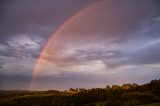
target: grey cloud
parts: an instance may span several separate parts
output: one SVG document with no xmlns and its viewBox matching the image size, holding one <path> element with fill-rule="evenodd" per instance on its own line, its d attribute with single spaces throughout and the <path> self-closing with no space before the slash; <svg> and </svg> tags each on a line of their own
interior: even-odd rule
<svg viewBox="0 0 160 106">
<path fill-rule="evenodd" d="M 85 64 L 86 61 L 90 61 L 99 60 L 103 61 L 108 67 L 116 67 L 125 65 L 129 65 L 134 64 L 132 65 L 141 64 L 156 64 L 160 63 L 160 56 L 159 58 L 160 50 L 160 46 L 159 48 L 160 41 L 157 39 L 160 39 L 160 38 L 156 39 L 151 39 L 146 37 L 146 39 L 145 40 L 140 37 L 141 38 L 135 38 L 128 42 L 127 41 L 120 44 L 118 44 L 118 48 L 113 48 L 110 50 L 106 49 L 108 48 L 108 46 L 101 48 L 90 47 L 86 49 L 82 48 L 78 49 L 74 49 L 74 53 L 73 53 L 70 55 L 63 54 L 61 55 L 54 54 L 54 52 L 49 55 L 50 56 L 45 55 L 43 58 L 50 61 L 51 62 L 56 63 L 60 65 L 70 65 Z M 68 49 L 63 49 L 63 51 L 60 51 L 65 53 L 67 50 Z M 74 48 L 68 48 L 70 51 L 70 49 L 72 50 Z M 112 45 L 111 43 L 110 45 Z M 104 46 L 103 44 L 102 46 Z"/>
<path fill-rule="evenodd" d="M 0 67 L 1 66 L 0 70 L 2 71 L 1 75 L 31 75 L 32 73 L 32 71 L 36 62 L 37 57 L 38 57 L 41 50 L 41 48 L 43 45 L 44 40 L 40 38 L 42 37 L 35 36 L 37 37 L 33 37 L 25 35 L 16 35 L 18 36 L 11 37 L 4 42 L 6 43 L 0 43 L 0 64 L 1 62 Z"/>
<path fill-rule="evenodd" d="M 0 75 L 0 89 L 3 90 L 14 90 L 12 89 L 17 90 L 28 90 L 30 88 L 31 78 L 32 80 L 31 76 L 16 75 Z"/>
<path fill-rule="evenodd" d="M 27 33 L 37 33 L 46 38 L 47 38 L 62 24 L 72 15 L 79 11 L 81 9 L 91 4 L 96 2 L 96 0 L 88 0 L 84 2 L 84 1 L 79 0 L 75 2 L 74 0 L 65 1 L 53 0 L 45 0 L 47 1 L 39 0 L 31 1 L 33 0 L 26 0 L 28 1 L 23 0 L 9 1 L 9 0 L 6 2 L 4 2 L 0 5 L 4 5 L 0 8 L 2 8 L 1 16 L 4 18 L 0 20 L 1 23 L 0 28 L 1 28 L 0 33 L 1 40 L 6 38 L 7 37 L 12 36 L 16 34 Z"/>
<path fill-rule="evenodd" d="M 43 47 L 44 43 L 44 39 L 41 39 L 43 38 L 36 36 L 38 37 L 31 36 L 23 34 L 24 35 L 19 35 L 12 37 L 8 38 L 10 39 L 5 39 L 7 40 L 3 43 L 0 43 L 0 55 L 12 57 L 18 57 L 16 58 L 20 57 L 18 58 L 25 57 L 36 57 L 38 56 L 40 52 L 42 47 Z"/>
<path fill-rule="evenodd" d="M 84 61 L 98 60 L 102 60 L 107 65 L 111 66 L 132 64 L 136 64 L 136 61 L 146 61 L 148 57 L 143 57 L 144 55 L 149 56 L 154 56 L 146 53 L 144 49 L 137 50 L 135 46 L 138 48 L 145 45 L 146 42 L 150 42 L 150 40 L 159 38 L 159 28 L 160 22 L 158 18 L 160 16 L 156 14 L 158 12 L 157 7 L 154 7 L 154 3 L 143 1 L 138 2 L 134 1 L 124 1 L 120 4 L 114 2 L 116 1 L 107 1 L 99 7 L 95 8 L 96 13 L 97 17 L 92 20 L 83 20 L 75 19 L 73 23 L 72 22 L 73 26 L 68 27 L 62 31 L 62 35 L 58 36 L 56 40 L 60 44 L 54 44 L 49 47 L 50 51 L 46 51 L 49 55 L 43 57 L 53 62 L 57 62 L 57 64 L 71 64 L 69 63 L 77 64 L 81 63 L 82 65 Z M 91 17 L 85 14 L 95 15 L 90 11 L 85 13 L 84 17 L 80 15 L 80 19 L 87 17 Z M 71 49 L 75 52 L 70 55 L 65 54 L 66 51 Z M 100 21 L 96 21 L 102 24 L 96 24 L 92 21 L 96 20 L 104 20 L 104 22 Z M 117 44 L 117 47 L 113 48 L 109 51 L 110 46 L 114 45 Z M 92 45 L 86 49 L 85 50 L 85 45 Z M 107 13 L 101 11 L 105 9 L 108 10 Z M 152 49 L 152 47 L 147 47 L 148 51 Z M 152 59 L 152 61 L 148 61 L 148 63 L 152 63 L 155 59 Z M 106 7 L 107 3 L 111 4 L 111 6 Z M 72 45 L 69 47 L 65 46 L 70 43 Z M 95 43 L 100 45 L 95 48 Z M 77 48 L 80 44 L 83 48 Z M 132 49 L 133 52 L 131 53 L 128 52 Z M 113 40 L 109 43 L 108 40 Z M 158 50 L 158 45 L 153 45 L 156 46 Z M 55 46 L 55 48 L 52 49 L 52 46 Z M 135 11 L 135 5 L 137 6 Z M 110 8 L 113 11 L 109 11 Z M 112 20 L 111 17 L 115 17 Z M 105 44 L 101 44 L 102 41 Z M 105 48 L 101 48 L 102 45 Z M 159 59 L 156 59 L 158 63 Z M 115 7 L 117 8 L 112 8 L 112 6 Z M 155 13 L 152 11 L 156 11 Z M 107 18 L 109 21 L 108 23 Z M 85 24 L 80 23 L 86 23 Z"/>
<path fill-rule="evenodd" d="M 1 68 L 1 72 L 0 75 L 5 75 L 3 76 L 8 75 L 12 75 L 10 76 L 15 75 L 17 75 L 22 76 L 20 75 L 24 76 L 28 76 L 32 75 L 32 71 L 34 68 L 34 64 L 35 66 L 36 60 L 33 58 L 22 58 L 12 57 L 8 57 L 0 56 L 0 60 L 1 66 L 4 68 Z"/>
<path fill-rule="evenodd" d="M 0 64 L 0 70 L 3 70 L 4 66 L 3 68 L 3 64 Z"/>
<path fill-rule="evenodd" d="M 136 31 L 132 34 L 127 36 L 131 36 L 127 38 L 129 40 L 124 39 L 122 43 L 121 41 L 120 43 L 115 41 L 110 43 L 111 44 L 106 44 L 106 48 L 101 49 L 97 48 L 94 51 L 94 48 L 90 48 L 87 50 L 81 50 L 81 53 L 75 56 L 84 56 L 85 53 L 85 59 L 92 60 L 101 60 L 107 64 L 113 66 L 119 65 L 136 64 L 155 64 L 160 63 L 160 55 L 159 57 L 160 51 L 160 34 L 159 36 L 160 31 L 159 29 L 160 23 L 159 16 L 155 16 L 147 23 L 153 23 L 151 24 L 145 24 L 141 30 L 141 28 L 137 31 Z M 107 49 L 111 47 L 107 45 L 113 45 L 116 43 L 118 47 L 110 50 Z M 107 55 L 108 53 L 113 55 Z M 104 46 L 103 44 L 102 46 Z"/>
<path fill-rule="evenodd" d="M 100 75 L 88 73 L 90 74 L 86 75 L 85 73 L 85 75 L 78 73 L 77 74 L 73 73 L 63 73 L 58 76 L 60 77 L 52 76 L 39 77 L 34 81 L 36 82 L 32 82 L 33 86 L 32 85 L 32 89 L 39 90 L 53 89 L 62 90 L 71 88 L 87 88 L 100 87 L 104 87 L 109 84 L 110 85 L 116 84 L 131 83 L 135 82 L 133 83 L 143 84 L 147 82 L 148 82 L 154 78 L 159 78 L 160 73 L 159 75 L 158 71 L 153 71 L 153 69 L 149 70 L 152 72 L 146 71 L 145 73 L 147 73 L 145 76 L 144 73 L 140 73 L 140 70 L 143 70 L 141 69 L 139 69 L 139 71 L 132 73 L 134 72 L 126 73 L 128 72 L 127 70 L 125 75 L 120 73 L 116 74 L 109 74 L 111 75 L 102 74 Z M 0 81 L 2 81 L 2 86 L 0 86 L 1 89 L 29 89 L 29 88 L 31 84 L 31 79 L 33 79 L 29 76 L 0 76 Z M 5 84 L 8 83 L 8 85 Z M 12 87 L 12 88 L 10 87 L 11 85 Z"/>
<path fill-rule="evenodd" d="M 160 54 L 159 56 L 160 52 L 160 48 L 159 45 L 160 43 L 151 47 L 141 51 L 137 51 L 137 53 L 136 54 L 132 54 L 131 53 L 130 58 L 129 62 L 130 60 L 130 65 L 131 63 L 134 64 L 156 64 L 160 63 Z"/>
<path fill-rule="evenodd" d="M 47 76 L 38 77 L 32 82 L 33 86 L 32 85 L 33 89 L 45 89 L 49 88 L 56 89 L 60 89 L 64 90 L 65 89 L 69 89 L 70 87 L 75 88 L 81 88 L 86 87 L 84 88 L 101 87 L 106 87 L 104 86 L 108 84 L 111 85 L 116 84 L 131 83 L 135 83 L 142 84 L 147 82 L 153 79 L 153 77 L 158 79 L 160 74 L 158 69 L 142 67 L 134 67 L 130 69 L 123 70 L 123 72 L 118 72 L 114 74 L 103 74 L 85 73 L 86 74 L 77 72 L 76 73 L 70 72 L 64 72 L 54 76 Z M 144 73 L 140 71 L 145 70 Z"/>
</svg>

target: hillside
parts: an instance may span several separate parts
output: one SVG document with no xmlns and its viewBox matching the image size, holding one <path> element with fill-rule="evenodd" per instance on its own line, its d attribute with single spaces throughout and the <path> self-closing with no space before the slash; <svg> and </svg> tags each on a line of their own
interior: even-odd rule
<svg viewBox="0 0 160 106">
<path fill-rule="evenodd" d="M 42 91 L 0 91 L 0 106 L 133 106 L 137 105 L 144 106 L 159 106 L 160 98 L 160 80 L 152 80 L 151 82 L 143 85 L 133 84 L 123 84 L 122 86 L 116 85 L 111 86 L 111 87 L 107 85 L 106 88 L 98 88 L 86 89 L 82 88 L 76 89 L 70 88 L 69 90 L 61 91 L 54 90 Z M 152 104 L 150 103 L 159 103 L 157 104 Z M 151 104 L 151 105 L 145 105 L 147 104 Z"/>
</svg>

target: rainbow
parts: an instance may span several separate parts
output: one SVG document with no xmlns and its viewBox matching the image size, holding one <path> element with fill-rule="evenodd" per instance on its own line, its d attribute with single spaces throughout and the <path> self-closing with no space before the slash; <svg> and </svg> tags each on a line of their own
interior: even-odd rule
<svg viewBox="0 0 160 106">
<path fill-rule="evenodd" d="M 63 25 L 59 27 L 57 31 L 50 37 L 48 41 L 43 48 L 36 62 L 36 64 L 32 72 L 34 72 L 32 74 L 32 78 L 30 86 L 31 91 L 32 90 L 34 83 L 33 84 L 35 77 L 36 79 L 36 77 L 38 73 L 39 66 L 42 61 L 42 58 L 49 46 L 59 34 L 62 30 L 63 32 L 63 28 L 64 30 L 73 20 L 77 18 L 81 15 L 88 11 L 89 11 L 103 3 L 105 1 L 101 0 L 103 1 L 97 2 L 91 5 L 80 11 L 72 16 L 70 16 L 72 17 L 68 19 Z"/>
</svg>

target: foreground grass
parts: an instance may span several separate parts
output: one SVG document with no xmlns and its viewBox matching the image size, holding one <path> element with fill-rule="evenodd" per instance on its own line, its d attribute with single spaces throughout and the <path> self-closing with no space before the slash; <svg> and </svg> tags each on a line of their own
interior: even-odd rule
<svg viewBox="0 0 160 106">
<path fill-rule="evenodd" d="M 156 103 L 144 105 L 138 105 L 141 106 L 160 106 L 160 102 L 158 103 Z"/>
<path fill-rule="evenodd" d="M 91 103 L 83 106 L 106 106 L 105 103 L 106 102 L 95 102 L 93 103 Z M 143 105 L 137 105 L 140 106 L 160 106 L 160 101 L 159 103 L 155 103 Z"/>
<path fill-rule="evenodd" d="M 33 94 L 27 93 L 22 95 L 18 94 L 17 95 L 13 94 L 12 94 L 0 99 L 0 106 L 135 106 L 139 104 L 146 104 L 159 102 L 158 104 L 146 105 L 138 105 L 141 106 L 160 106 L 160 97 L 150 92 L 136 92 L 122 93 L 122 94 L 110 99 L 106 100 L 92 100 L 96 102 L 89 101 L 89 103 L 88 103 L 84 100 L 88 100 L 89 97 L 90 98 L 92 99 L 96 97 L 94 96 L 93 96 L 93 92 L 90 93 L 86 91 L 82 93 L 87 93 L 83 96 L 81 92 L 73 93 L 69 92 L 53 93 L 46 94 L 48 93 Z M 92 94 L 92 98 L 91 98 L 90 94 L 91 96 Z M 99 93 L 97 96 L 100 95 Z M 97 93 L 96 91 L 95 93 Z M 89 93 L 90 95 L 88 95 Z M 113 96 L 115 96 L 114 94 Z M 104 96 L 103 98 L 105 98 Z M 87 99 L 85 99 L 86 97 Z"/>
</svg>

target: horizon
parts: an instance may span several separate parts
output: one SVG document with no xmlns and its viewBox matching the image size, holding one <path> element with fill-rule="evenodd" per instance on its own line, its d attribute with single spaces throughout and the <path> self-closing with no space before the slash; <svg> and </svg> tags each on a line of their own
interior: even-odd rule
<svg viewBox="0 0 160 106">
<path fill-rule="evenodd" d="M 85 88 L 76 88 L 78 87 L 73 88 L 61 89 L 40 89 L 42 90 L 35 89 L 31 90 L 33 89 L 0 89 L 0 91 L 51 91 L 49 90 L 53 91 L 51 90 L 56 91 L 62 91 L 62 92 L 67 90 L 68 91 L 71 89 L 75 89 L 73 90 L 80 89 L 86 89 L 86 90 L 99 88 L 102 89 L 106 89 L 106 86 L 109 86 L 111 88 L 116 85 L 117 86 L 117 84 L 110 85 L 106 84 L 105 87 L 99 87 Z M 134 83 L 125 83 L 118 85 L 119 87 L 123 87 L 125 85 L 130 84 L 128 85 L 132 85 L 136 84 L 137 86 L 141 86 L 151 83 L 151 81 L 155 81 L 156 80 L 160 80 L 160 79 L 153 79 L 149 82 L 143 84 L 139 84 L 132 82 Z"/>
</svg>

